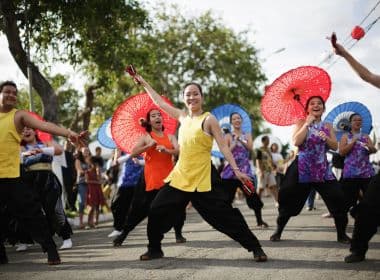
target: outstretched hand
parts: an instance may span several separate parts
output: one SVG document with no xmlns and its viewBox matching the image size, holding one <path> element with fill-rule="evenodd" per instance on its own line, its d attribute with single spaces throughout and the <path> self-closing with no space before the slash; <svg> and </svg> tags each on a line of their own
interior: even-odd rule
<svg viewBox="0 0 380 280">
<path fill-rule="evenodd" d="M 135 68 L 132 64 L 131 64 L 126 67 L 126 72 L 133 78 L 135 83 L 137 84 L 141 84 L 140 79 L 139 81 L 139 77 L 141 78 L 137 73 L 136 69 Z"/>
<path fill-rule="evenodd" d="M 343 54 L 345 50 L 343 46 L 338 43 L 337 42 L 337 37 L 335 33 L 334 31 L 331 36 L 331 37 L 327 38 L 330 39 L 332 46 L 334 50 L 335 54 L 342 56 L 343 56 Z"/>
<path fill-rule="evenodd" d="M 89 133 L 88 131 L 83 131 L 79 133 L 80 134 L 70 131 L 69 135 L 67 137 L 70 142 L 77 147 L 82 147 L 87 146 L 88 141 Z"/>
</svg>

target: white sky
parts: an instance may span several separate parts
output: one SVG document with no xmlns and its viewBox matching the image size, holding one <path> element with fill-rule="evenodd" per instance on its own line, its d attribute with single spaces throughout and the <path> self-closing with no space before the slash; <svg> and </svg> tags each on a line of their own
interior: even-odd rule
<svg viewBox="0 0 380 280">
<path fill-rule="evenodd" d="M 221 17 L 226 25 L 237 31 L 244 30 L 248 28 L 253 29 L 251 41 L 260 51 L 261 62 L 269 84 L 276 78 L 290 69 L 305 65 L 317 65 L 327 52 L 331 51 L 329 41 L 324 38 L 334 31 L 338 34 L 338 39 L 342 40 L 348 36 L 354 26 L 359 24 L 379 0 L 287 0 L 228 0 L 166 0 L 165 3 L 178 3 L 184 13 L 190 15 L 196 15 L 207 10 L 212 10 L 217 16 Z M 341 58 L 334 66 L 327 70 L 333 82 L 331 95 L 327 103 L 326 115 L 334 107 L 342 102 L 357 101 L 366 105 L 372 113 L 376 134 L 380 137 L 380 90 L 365 83 L 357 77 L 345 61 Z M 371 70 L 380 74 L 380 19 L 365 36 L 351 51 L 354 56 Z M 0 41 L 0 80 L 12 79 L 20 83 L 27 83 L 10 55 L 5 37 L 1 36 Z M 266 124 L 285 144 L 290 138 L 292 127 L 282 127 Z M 361 26 L 365 27 L 380 16 L 380 5 Z M 65 73 L 70 73 L 70 69 L 60 66 L 56 69 Z M 281 48 L 286 50 L 276 54 L 272 53 Z M 320 66 L 324 68 L 329 65 Z"/>
</svg>

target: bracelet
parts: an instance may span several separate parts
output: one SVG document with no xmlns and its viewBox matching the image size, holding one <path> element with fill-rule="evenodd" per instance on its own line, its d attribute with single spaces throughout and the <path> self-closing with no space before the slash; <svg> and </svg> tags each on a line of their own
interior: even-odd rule
<svg viewBox="0 0 380 280">
<path fill-rule="evenodd" d="M 236 170 L 240 171 L 241 170 L 237 167 L 238 168 L 233 168 L 231 169 Z"/>
</svg>

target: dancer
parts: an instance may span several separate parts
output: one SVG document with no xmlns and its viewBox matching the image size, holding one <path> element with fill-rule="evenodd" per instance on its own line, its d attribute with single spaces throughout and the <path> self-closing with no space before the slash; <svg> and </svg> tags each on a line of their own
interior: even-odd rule
<svg viewBox="0 0 380 280">
<path fill-rule="evenodd" d="M 362 199 L 355 209 L 354 214 L 355 221 L 351 244 L 350 251 L 352 253 L 345 257 L 344 262 L 349 263 L 360 262 L 364 260 L 369 244 L 370 239 L 376 234 L 377 228 L 380 224 L 380 188 L 378 187 L 380 184 L 380 172 L 371 179 L 367 189 L 367 190 Z M 360 78 L 378 88 L 380 88 L 380 75 L 370 72 L 365 66 L 361 64 L 342 46 L 336 42 L 336 36 L 334 32 L 331 39 L 334 50 L 336 54 L 342 56 L 350 65 Z"/>
<path fill-rule="evenodd" d="M 24 127 L 21 141 L 23 166 L 24 171 L 22 177 L 26 184 L 31 187 L 41 203 L 48 222 L 49 228 L 52 235 L 56 233 L 63 238 L 63 243 L 60 249 L 67 249 L 72 248 L 72 239 L 71 241 L 72 230 L 70 225 L 64 212 L 61 198 L 62 192 L 62 187 L 58 179 L 52 170 L 52 166 L 53 156 L 62 154 L 63 150 L 62 147 L 53 141 L 49 141 L 44 143 L 39 139 L 35 130 L 28 127 Z M 17 249 L 20 251 L 25 251 L 27 247 L 23 240 L 29 240 L 27 232 L 20 232 L 21 236 L 21 243 Z"/>
<path fill-rule="evenodd" d="M 162 115 L 158 109 L 152 109 L 147 112 L 146 119 L 142 121 L 142 126 L 145 127 L 147 134 L 142 136 L 138 141 L 132 150 L 131 157 L 144 153 L 145 164 L 144 173 L 144 181 L 136 189 L 126 223 L 122 232 L 113 242 L 115 246 L 121 246 L 127 236 L 141 221 L 147 217 L 153 201 L 159 191 L 164 185 L 164 180 L 173 168 L 173 156 L 178 156 L 178 143 L 175 136 L 166 134 L 164 130 Z M 185 208 L 180 208 L 177 210 L 180 214 L 177 219 L 173 224 L 177 243 L 182 243 L 187 241 L 182 235 L 182 230 L 185 218 Z"/>
<path fill-rule="evenodd" d="M 118 177 L 117 184 L 117 190 L 114 194 L 112 199 L 111 208 L 114 220 L 113 224 L 114 230 L 107 237 L 115 237 L 120 235 L 125 224 L 126 223 L 127 215 L 131 205 L 135 190 L 139 184 L 140 179 L 143 172 L 143 167 L 145 163 L 141 162 L 142 158 L 131 158 L 129 154 L 125 155 L 125 154 L 122 155 L 120 151 L 116 151 L 114 161 L 114 166 L 120 166 L 119 170 L 120 170 Z"/>
<path fill-rule="evenodd" d="M 369 183 L 371 179 L 375 174 L 375 172 L 369 159 L 369 154 L 377 151 L 368 135 L 361 132 L 362 122 L 362 117 L 358 113 L 353 113 L 349 119 L 351 126 L 350 132 L 343 135 L 340 142 L 339 149 L 339 153 L 343 156 L 345 156 L 342 177 L 342 184 L 347 204 L 347 211 L 352 207 L 356 206 L 360 193 L 365 194 Z"/>
<path fill-rule="evenodd" d="M 337 232 L 337 241 L 341 243 L 349 243 L 350 239 L 345 232 L 345 228 L 347 224 L 347 216 L 345 213 L 344 195 L 339 184 L 334 176 L 328 163 L 326 154 L 328 149 L 337 150 L 337 141 L 331 124 L 322 122 L 321 117 L 325 109 L 324 100 L 319 96 L 313 96 L 308 99 L 306 103 L 306 109 L 307 117 L 296 124 L 293 136 L 294 145 L 299 148 L 298 157 L 287 170 L 284 181 L 280 189 L 279 196 L 279 215 L 277 219 L 277 229 L 270 238 L 271 241 L 279 241 L 284 228 L 291 216 L 296 216 L 300 213 L 311 190 L 313 188 L 321 195 L 334 219 Z"/>
<path fill-rule="evenodd" d="M 82 137 L 86 136 L 85 133 L 78 134 L 52 123 L 40 121 L 31 116 L 27 111 L 15 109 L 17 101 L 17 87 L 15 83 L 11 81 L 5 81 L 0 84 L 0 186 L 0 209 L 7 208 L 13 216 L 17 218 L 23 226 L 29 230 L 33 239 L 40 244 L 43 249 L 48 255 L 48 264 L 55 265 L 61 263 L 61 261 L 54 242 L 48 230 L 46 219 L 42 213 L 41 206 L 30 187 L 23 183 L 20 177 L 20 150 L 21 134 L 25 126 L 32 128 L 37 129 L 53 134 L 66 137 L 71 141 L 79 145 L 83 144 Z M 7 226 L 3 223 L 6 219 L 0 212 L 0 264 L 8 263 L 8 260 L 3 242 L 3 231 Z"/>
<path fill-rule="evenodd" d="M 152 203 L 148 220 L 148 236 L 149 240 L 148 251 L 140 256 L 140 260 L 149 260 L 163 257 L 163 252 L 161 248 L 161 242 L 164 233 L 169 230 L 190 200 L 192 205 L 208 223 L 218 230 L 224 233 L 238 242 L 249 251 L 253 251 L 255 261 L 266 261 L 267 258 L 256 236 L 252 233 L 239 210 L 233 208 L 224 198 L 224 193 L 217 187 L 212 187 L 211 176 L 211 153 L 213 138 L 217 141 L 219 148 L 234 171 L 236 178 L 243 182 L 251 180 L 247 175 L 241 172 L 223 138 L 219 124 L 215 117 L 202 109 L 203 97 L 201 86 L 195 83 L 185 84 L 183 95 L 185 104 L 188 109 L 187 113 L 166 103 L 141 76 L 136 75 L 134 80 L 142 84 L 155 104 L 172 116 L 180 121 L 179 138 L 180 151 L 179 158 L 174 168 L 165 180 L 167 184 L 161 189 Z"/>
<path fill-rule="evenodd" d="M 250 133 L 243 133 L 241 126 L 243 120 L 240 114 L 234 111 L 230 116 L 230 123 L 233 127 L 233 132 L 226 134 L 225 139 L 228 146 L 240 170 L 249 176 L 253 184 L 253 174 L 249 160 L 250 152 L 252 152 L 252 137 Z M 221 173 L 221 177 L 224 181 L 224 189 L 229 192 L 229 202 L 232 203 L 237 187 L 243 190 L 243 192 L 246 198 L 246 202 L 249 208 L 253 209 L 255 213 L 258 227 L 267 228 L 268 224 L 262 220 L 262 212 L 261 210 L 264 205 L 257 193 L 255 192 L 248 194 L 244 191 L 242 182 L 236 178 L 235 174 L 230 164 L 226 163 Z"/>
</svg>

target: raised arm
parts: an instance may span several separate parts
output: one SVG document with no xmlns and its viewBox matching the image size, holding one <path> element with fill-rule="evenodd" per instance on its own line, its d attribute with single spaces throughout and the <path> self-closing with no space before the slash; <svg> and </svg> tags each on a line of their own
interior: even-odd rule
<svg viewBox="0 0 380 280">
<path fill-rule="evenodd" d="M 53 123 L 39 120 L 30 115 L 27 111 L 21 110 L 17 110 L 15 117 L 15 123 L 18 131 L 21 132 L 25 126 L 36 129 L 53 134 L 53 135 L 62 136 L 67 138 L 74 144 L 81 146 L 85 146 L 85 137 L 87 137 L 87 133 L 85 132 L 78 134 L 68 129 L 59 126 Z"/>
<path fill-rule="evenodd" d="M 299 146 L 305 141 L 307 135 L 308 129 L 308 128 L 314 119 L 313 120 L 314 117 L 310 115 L 306 118 L 308 119 L 298 121 L 295 126 L 293 133 L 292 140 L 294 145 L 298 147 Z"/>
<path fill-rule="evenodd" d="M 338 55 L 342 56 L 359 76 L 361 79 L 369 83 L 378 88 L 380 88 L 380 75 L 375 74 L 370 71 L 363 65 L 357 60 L 341 45 L 337 43 L 335 43 L 334 52 Z"/>
<path fill-rule="evenodd" d="M 144 80 L 141 76 L 137 74 L 135 78 L 144 88 L 152 100 L 156 105 L 167 113 L 172 117 L 176 119 L 180 119 L 181 117 L 185 115 L 185 113 L 179 109 L 169 104 L 152 88 L 148 82 Z"/>
<path fill-rule="evenodd" d="M 357 138 L 355 135 L 354 137 L 350 143 L 348 143 L 348 138 L 346 132 L 341 138 L 339 145 L 339 153 L 341 156 L 345 156 L 346 155 L 351 151 L 357 140 Z"/>
</svg>

